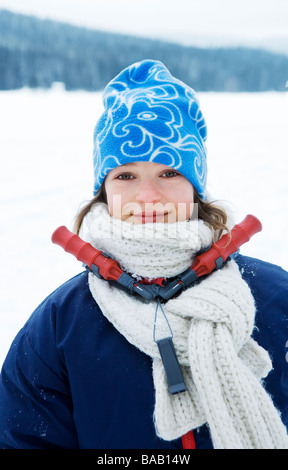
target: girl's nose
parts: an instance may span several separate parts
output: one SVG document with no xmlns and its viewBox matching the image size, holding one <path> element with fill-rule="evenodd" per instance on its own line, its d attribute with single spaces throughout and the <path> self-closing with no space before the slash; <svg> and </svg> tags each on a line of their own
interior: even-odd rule
<svg viewBox="0 0 288 470">
<path fill-rule="evenodd" d="M 151 203 L 159 202 L 161 199 L 161 193 L 158 186 L 157 182 L 156 182 L 152 180 L 146 180 L 142 182 L 138 186 L 137 190 L 136 199 L 138 202 Z"/>
</svg>

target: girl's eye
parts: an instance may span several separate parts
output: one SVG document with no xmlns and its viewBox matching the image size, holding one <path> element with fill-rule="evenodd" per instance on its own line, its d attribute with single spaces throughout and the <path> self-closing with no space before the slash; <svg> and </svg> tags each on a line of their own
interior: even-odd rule
<svg viewBox="0 0 288 470">
<path fill-rule="evenodd" d="M 171 177 L 169 178 L 174 177 L 179 175 L 179 173 L 174 171 L 175 170 L 169 170 L 165 171 L 162 175 L 162 176 Z"/>
<path fill-rule="evenodd" d="M 119 175 L 115 178 L 117 179 L 124 180 L 128 180 L 134 177 L 130 174 L 128 173 L 124 173 Z"/>
</svg>

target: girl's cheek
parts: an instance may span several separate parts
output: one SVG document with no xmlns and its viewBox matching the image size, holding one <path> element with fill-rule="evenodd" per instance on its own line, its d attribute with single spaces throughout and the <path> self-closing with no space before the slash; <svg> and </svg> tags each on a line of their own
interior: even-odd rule
<svg viewBox="0 0 288 470">
<path fill-rule="evenodd" d="M 121 195 L 117 194 L 112 194 L 107 198 L 108 206 L 108 208 L 110 215 L 116 218 L 121 218 L 122 210 L 122 199 Z"/>
</svg>

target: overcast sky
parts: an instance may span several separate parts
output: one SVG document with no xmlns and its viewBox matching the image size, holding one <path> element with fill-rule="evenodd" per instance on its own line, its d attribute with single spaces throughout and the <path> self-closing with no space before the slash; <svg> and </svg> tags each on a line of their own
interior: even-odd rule
<svg viewBox="0 0 288 470">
<path fill-rule="evenodd" d="M 272 36 L 288 36 L 288 0 L 141 0 L 0 0 L 1 7 L 12 10 L 60 20 L 104 30 L 155 37 L 169 37 L 193 35 L 202 35 L 249 39 L 258 38 L 268 38 Z"/>
</svg>

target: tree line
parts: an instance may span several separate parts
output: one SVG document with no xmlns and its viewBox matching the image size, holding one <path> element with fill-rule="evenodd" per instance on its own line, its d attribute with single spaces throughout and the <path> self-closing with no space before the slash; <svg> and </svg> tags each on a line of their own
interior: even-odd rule
<svg viewBox="0 0 288 470">
<path fill-rule="evenodd" d="M 78 90 L 97 91 L 103 89 L 107 82 L 120 72 L 123 68 L 134 62 L 144 59 L 156 59 L 162 61 L 170 70 L 173 75 L 187 83 L 197 91 L 216 91 L 227 92 L 286 91 L 285 86 L 288 79 L 288 56 L 263 50 L 240 47 L 234 48 L 211 48 L 189 47 L 174 43 L 94 30 L 49 20 L 44 20 L 29 16 L 10 12 L 2 9 L 0 13 L 0 90 L 10 90 L 24 87 L 37 88 L 49 88 L 55 82 L 62 82 L 67 90 Z"/>
</svg>

